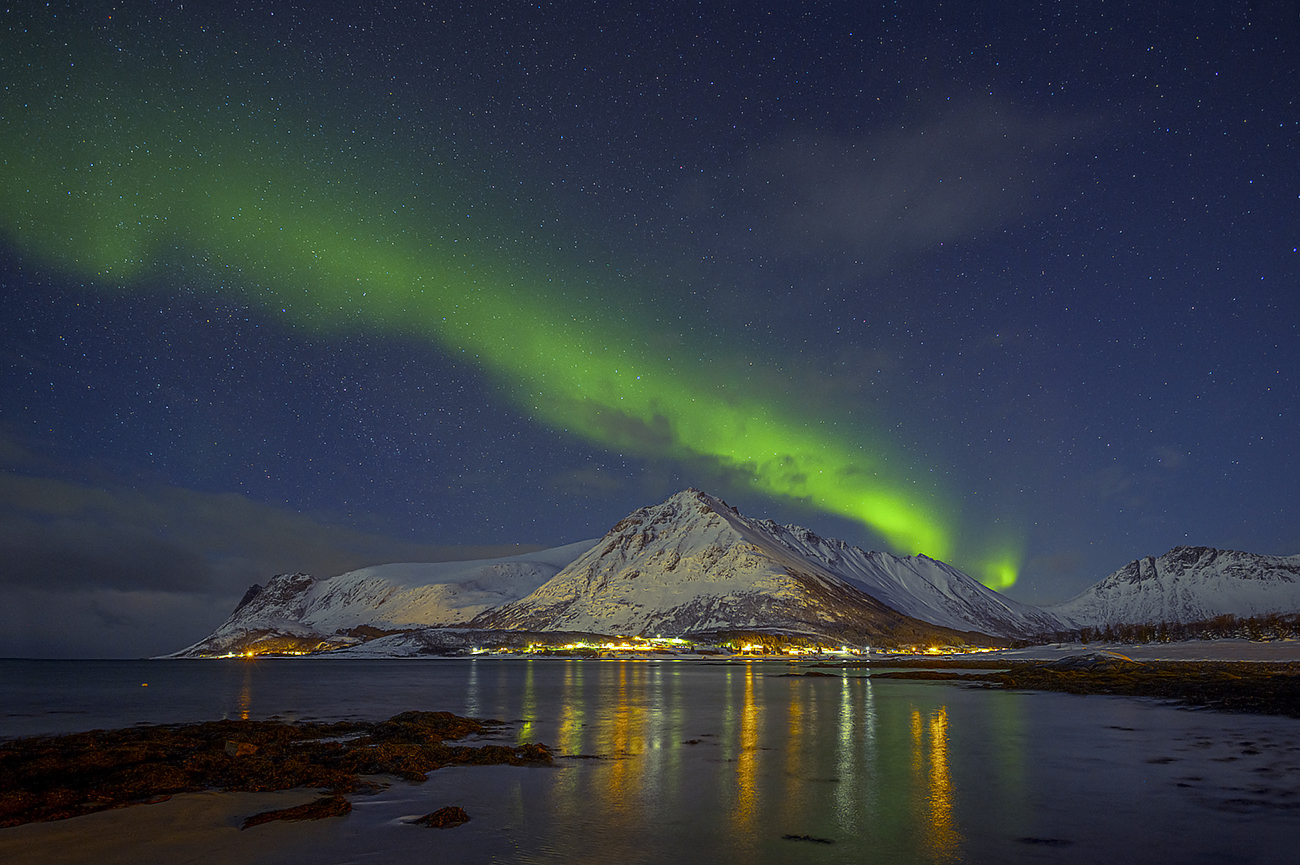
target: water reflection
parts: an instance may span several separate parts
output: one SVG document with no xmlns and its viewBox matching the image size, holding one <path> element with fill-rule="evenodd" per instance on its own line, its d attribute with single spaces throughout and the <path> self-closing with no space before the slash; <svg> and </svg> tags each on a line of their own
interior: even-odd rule
<svg viewBox="0 0 1300 865">
<path fill-rule="evenodd" d="M 645 711 L 632 698 L 633 693 L 639 696 L 644 687 L 645 664 L 621 660 L 602 666 L 602 690 L 613 696 L 611 711 L 605 714 L 599 732 L 602 745 L 609 759 L 599 778 L 603 781 L 596 797 L 601 804 L 603 813 L 601 821 L 603 848 L 602 854 L 616 861 L 627 861 L 637 853 L 635 838 L 636 829 L 645 823 L 641 807 L 644 763 L 640 758 L 645 737 Z"/>
<path fill-rule="evenodd" d="M 478 658 L 472 658 L 468 662 L 469 666 L 466 687 L 466 715 L 473 718 L 482 718 L 479 701 Z"/>
<path fill-rule="evenodd" d="M 1022 737 L 995 735 L 998 725 L 1015 728 L 1015 709 L 1002 706 L 1011 695 L 986 695 L 955 713 L 948 688 L 877 682 L 850 672 L 834 676 L 777 678 L 790 668 L 758 661 L 724 667 L 629 660 L 541 659 L 530 661 L 467 662 L 462 686 L 485 713 L 515 722 L 517 739 L 548 742 L 563 756 L 555 770 L 538 770 L 542 791 L 512 802 L 545 852 L 518 859 L 522 862 L 777 862 L 858 861 L 948 863 L 973 856 L 966 825 L 997 826 L 1000 836 L 1012 825 L 1000 813 L 1023 782 Z M 1000 701 L 998 712 L 984 708 L 991 700 Z M 977 797 L 964 784 L 979 783 Z"/>
<path fill-rule="evenodd" d="M 932 862 L 952 862 L 957 858 L 962 837 L 956 827 L 954 816 L 954 788 L 949 769 L 948 754 L 948 724 L 947 707 L 942 705 L 924 717 L 919 709 L 913 708 L 911 714 L 913 779 L 922 831 L 922 843 Z"/>
<path fill-rule="evenodd" d="M 756 780 L 758 764 L 758 739 L 759 725 L 758 710 L 755 700 L 755 672 L 753 663 L 748 663 L 745 668 L 743 686 L 743 697 L 741 706 L 736 778 L 737 795 L 733 821 L 736 834 L 743 837 L 754 830 L 758 794 Z"/>
<path fill-rule="evenodd" d="M 534 659 L 530 658 L 525 661 L 525 665 L 521 719 L 516 738 L 519 744 L 535 741 L 535 731 L 534 727 L 537 720 L 537 713 Z"/>
<path fill-rule="evenodd" d="M 784 775 L 781 798 L 783 805 L 782 819 L 789 825 L 798 825 L 801 821 L 800 807 L 803 802 L 801 771 L 804 759 L 803 748 L 805 743 L 803 735 L 809 688 L 807 681 L 791 677 L 788 681 L 786 739 L 784 750 Z"/>
<path fill-rule="evenodd" d="M 845 677 L 840 684 L 840 700 L 834 794 L 834 809 L 838 824 L 844 830 L 856 834 L 872 819 L 876 804 L 876 783 L 875 722 L 870 680 Z"/>
<path fill-rule="evenodd" d="M 238 712 L 241 720 L 249 720 L 252 706 L 252 677 L 255 661 L 244 661 L 244 675 L 243 684 L 238 699 Z"/>
<path fill-rule="evenodd" d="M 1142 861 L 1292 861 L 1300 819 L 1287 805 L 1285 785 L 1252 812 L 1218 810 L 1211 795 L 1233 796 L 1291 770 L 1300 722 L 1180 712 L 1153 704 L 953 688 L 940 684 L 865 679 L 857 669 L 809 678 L 783 664 L 707 664 L 557 659 L 369 662 L 309 660 L 149 663 L 97 662 L 78 674 L 75 694 L 98 707 L 94 715 L 76 715 L 81 726 L 128 726 L 143 717 L 165 723 L 212 717 L 263 719 L 271 713 L 378 719 L 409 709 L 441 710 L 477 706 L 477 714 L 515 722 L 527 717 L 534 737 L 565 754 L 602 755 L 602 759 L 558 759 L 554 768 L 481 767 L 439 770 L 423 785 L 394 784 L 386 794 L 359 800 L 351 817 L 311 829 L 327 846 L 353 838 L 347 852 L 330 848 L 291 861 L 590 863 L 896 863 L 995 862 L 1013 865 Z M 399 818 L 454 804 L 466 806 L 474 822 L 453 832 L 402 831 Z M 28 691 L 48 702 L 53 661 L 30 665 Z M 151 704 L 125 703 L 148 678 Z M 1238 742 L 1273 742 L 1248 761 Z M 14 664 L 0 664 L 0 684 L 12 685 Z M 148 716 L 166 694 L 168 716 Z M 1174 784 L 1195 773 L 1196 785 Z M 0 701 L 14 718 L 15 701 Z"/>
<path fill-rule="evenodd" d="M 573 755 L 584 755 L 584 738 L 583 733 L 586 704 L 583 685 L 583 664 L 579 661 L 567 658 L 564 662 L 561 689 L 560 721 L 556 739 L 557 753 Z M 553 795 L 554 799 L 555 819 L 571 824 L 581 819 L 585 798 L 581 783 L 584 779 L 580 771 L 570 770 L 559 773 Z"/>
<path fill-rule="evenodd" d="M 556 743 L 559 753 L 576 755 L 583 753 L 582 729 L 585 719 L 583 692 L 583 664 L 570 658 L 564 662 L 560 721 Z"/>
</svg>

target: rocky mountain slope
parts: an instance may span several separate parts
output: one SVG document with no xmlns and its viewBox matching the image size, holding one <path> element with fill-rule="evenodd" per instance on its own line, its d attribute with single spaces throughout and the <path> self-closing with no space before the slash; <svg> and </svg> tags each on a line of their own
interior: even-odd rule
<svg viewBox="0 0 1300 865">
<path fill-rule="evenodd" d="M 1226 614 L 1243 617 L 1300 611 L 1300 555 L 1281 557 L 1181 545 L 1159 557 L 1149 557 L 1133 561 L 1075 597 L 1044 609 L 1073 627 L 1103 628 L 1109 625 L 1132 624 L 1189 623 L 1207 620 Z"/>
<path fill-rule="evenodd" d="M 588 631 L 640 635 L 676 635 L 724 629 L 762 628 L 829 636 L 840 634 L 849 642 L 906 642 L 933 627 L 1014 637 L 1057 630 L 1061 625 L 1050 615 L 1000 596 L 954 568 L 931 559 L 866 552 L 836 540 L 823 539 L 805 528 L 746 518 L 721 501 L 692 489 L 628 516 L 582 556 L 528 596 L 482 614 L 471 623 L 479 628 Z"/>
</svg>

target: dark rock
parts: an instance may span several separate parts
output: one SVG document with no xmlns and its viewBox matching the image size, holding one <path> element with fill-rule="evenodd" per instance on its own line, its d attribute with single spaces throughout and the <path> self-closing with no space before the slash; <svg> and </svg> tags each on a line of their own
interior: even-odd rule
<svg viewBox="0 0 1300 865">
<path fill-rule="evenodd" d="M 232 613 L 232 616 L 237 613 L 260 594 L 264 588 L 259 584 L 253 584 L 246 592 Z"/>
<path fill-rule="evenodd" d="M 467 822 L 471 819 L 465 810 L 458 806 L 447 806 L 410 822 L 430 827 L 443 829 L 457 827 Z"/>
<path fill-rule="evenodd" d="M 1143 665 L 1121 655 L 1109 653 L 1091 653 L 1086 655 L 1068 656 L 1055 661 L 1037 665 L 1040 669 L 1060 671 L 1109 671 L 1135 668 Z"/>
<path fill-rule="evenodd" d="M 0 828 L 59 819 L 135 804 L 178 793 L 211 790 L 266 792 L 302 788 L 330 790 L 337 796 L 376 787 L 360 776 L 389 773 L 418 784 L 426 780 L 427 773 L 447 765 L 532 765 L 553 763 L 552 750 L 544 744 L 470 746 L 447 744 L 451 740 L 491 729 L 498 722 L 483 722 L 440 712 L 407 712 L 380 723 L 349 722 L 289 724 L 276 721 L 220 721 L 183 725 L 154 725 L 0 742 Z M 310 808 L 300 817 L 274 817 L 268 819 L 312 819 Z M 324 801 L 312 807 L 325 810 L 318 816 L 331 816 Z M 342 808 L 346 803 L 332 802 L 328 808 Z"/>
<path fill-rule="evenodd" d="M 278 820 L 293 821 L 320 819 L 347 815 L 352 809 L 352 804 L 346 799 L 338 794 L 331 796 L 321 797 L 313 802 L 294 807 L 264 812 L 248 817 L 242 824 L 241 829 L 247 829 L 254 826 Z"/>
</svg>

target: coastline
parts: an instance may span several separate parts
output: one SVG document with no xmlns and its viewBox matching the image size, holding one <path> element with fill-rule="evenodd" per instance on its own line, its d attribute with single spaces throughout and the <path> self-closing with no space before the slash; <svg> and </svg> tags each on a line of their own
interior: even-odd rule
<svg viewBox="0 0 1300 865">
<path fill-rule="evenodd" d="M 1221 831 L 1269 838 L 1270 849 L 1289 849 L 1273 836 L 1286 833 L 1298 731 L 1293 720 L 1276 716 L 1177 711 L 1158 700 L 1093 700 L 962 682 L 893 681 L 872 674 L 923 668 L 989 672 L 1023 666 L 1004 658 L 889 658 L 844 668 L 735 658 L 719 663 L 596 663 L 559 659 L 460 665 L 461 690 L 448 686 L 447 664 L 333 665 L 355 684 L 375 679 L 401 703 L 471 707 L 464 714 L 507 718 L 506 742 L 543 741 L 556 745 L 554 768 L 453 765 L 428 773 L 425 783 L 363 775 L 388 786 L 349 797 L 355 808 L 346 817 L 238 828 L 250 815 L 313 802 L 322 788 L 304 785 L 274 793 L 178 792 L 169 801 L 0 830 L 0 859 L 17 863 L 67 862 L 71 865 L 150 861 L 278 865 L 282 863 L 390 861 L 551 861 L 552 854 L 594 843 L 605 861 L 631 861 L 649 849 L 689 865 L 713 861 L 733 843 L 751 844 L 752 861 L 779 862 L 815 850 L 800 837 L 838 839 L 830 851 L 903 850 L 933 825 L 923 810 L 915 825 L 890 802 L 933 802 L 935 791 L 947 791 L 976 860 L 1021 862 L 1022 837 L 1075 839 L 1070 863 L 1106 859 L 1106 837 L 1133 844 L 1137 829 L 1161 819 L 1198 843 Z M 307 706 L 301 696 L 280 695 L 286 672 L 310 682 L 331 668 L 292 662 L 225 667 L 270 678 L 253 680 L 254 707 L 263 688 L 272 706 Z M 1064 787 L 1093 806 L 1120 801 L 1104 836 L 1085 833 L 1069 808 L 1058 813 L 1042 795 Z M 1259 766 L 1281 774 L 1274 794 L 1252 797 L 1252 822 L 1237 825 L 1238 789 L 1256 779 Z M 451 805 L 464 807 L 472 821 L 447 831 L 412 825 L 413 819 Z M 987 776 L 991 747 L 999 766 L 1039 766 L 1032 775 Z M 849 801 L 875 804 L 871 822 L 837 808 Z M 1057 749 L 1063 740 L 1096 755 L 1082 763 Z M 1029 816 L 1013 805 L 1030 792 L 1045 810 Z M 914 760 L 938 760 L 945 774 L 913 771 Z M 369 690 L 348 698 L 348 712 L 370 701 Z M 184 665 L 190 671 L 222 670 L 224 665 Z M 341 691 L 332 685 L 320 694 L 337 702 Z M 147 691 L 167 693 L 159 675 Z"/>
<path fill-rule="evenodd" d="M 290 811 L 274 810 L 249 817 L 243 828 L 267 822 L 326 818 L 351 812 L 350 796 L 375 792 L 387 784 L 373 776 L 393 776 L 415 784 L 425 782 L 432 771 L 455 765 L 552 765 L 552 750 L 544 744 L 522 743 L 513 746 L 483 741 L 501 733 L 502 722 L 470 719 L 443 712 L 407 711 L 377 723 L 352 722 L 293 724 L 277 721 L 228 720 L 176 725 L 146 725 L 129 728 L 17 739 L 0 743 L 0 828 L 71 819 L 99 812 L 164 802 L 177 795 L 217 790 L 227 792 L 273 792 L 306 788 L 327 791 L 305 814 L 301 802 Z M 447 744 L 467 740 L 476 744 Z"/>
<path fill-rule="evenodd" d="M 1010 660 L 1050 661 L 1073 655 L 1081 655 L 1096 652 L 1116 652 L 1137 661 L 1199 661 L 1300 662 L 1300 640 L 1251 641 L 1244 639 L 1218 639 L 1214 640 L 1191 640 L 1163 643 L 1130 644 L 1118 642 L 1062 643 L 1014 649 L 996 650 L 985 655 L 990 658 Z"/>
<path fill-rule="evenodd" d="M 1194 660 L 1138 660 L 1109 650 L 1090 653 L 1068 655 L 1049 661 L 1027 660 L 984 660 L 974 663 L 957 660 L 927 662 L 920 659 L 900 666 L 913 667 L 867 674 L 873 681 L 894 679 L 948 682 L 970 686 L 1015 691 L 1048 691 L 1082 695 L 1097 695 L 1171 700 L 1183 707 L 1221 711 L 1229 713 L 1300 718 L 1300 661 Z"/>
</svg>

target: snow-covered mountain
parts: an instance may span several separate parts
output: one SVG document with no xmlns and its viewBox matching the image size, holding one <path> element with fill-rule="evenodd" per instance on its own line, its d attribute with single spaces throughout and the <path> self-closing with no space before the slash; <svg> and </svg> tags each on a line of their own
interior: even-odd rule
<svg viewBox="0 0 1300 865">
<path fill-rule="evenodd" d="M 855 643 L 954 642 L 971 632 L 999 637 L 1024 637 L 1057 632 L 1066 626 L 1050 613 L 1008 599 L 947 564 L 922 556 L 902 557 L 862 550 L 803 528 L 748 518 L 719 500 L 692 488 L 627 516 L 602 539 L 502 559 L 428 564 L 406 563 L 379 565 L 323 579 L 300 573 L 276 575 L 263 587 L 253 586 L 227 621 L 210 636 L 174 656 L 203 656 L 249 651 L 304 651 L 351 646 L 376 639 L 428 649 L 481 639 L 465 634 L 414 634 L 419 629 L 465 628 L 555 633 L 560 631 L 651 636 L 745 630 L 781 631 Z"/>
<path fill-rule="evenodd" d="M 313 649 L 317 644 L 345 645 L 395 630 L 463 624 L 484 611 L 527 595 L 593 545 L 590 540 L 551 549 L 498 559 L 435 563 L 395 563 L 364 568 L 324 579 L 301 573 L 276 575 L 263 587 L 253 586 L 227 621 L 206 639 L 179 652 L 175 656 L 211 655 L 252 649 L 284 651 Z"/>
<path fill-rule="evenodd" d="M 808 529 L 797 526 L 780 526 L 768 519 L 751 523 L 796 554 L 825 562 L 828 569 L 896 611 L 930 623 L 959 630 L 973 630 L 989 634 L 1012 637 L 1051 633 L 1061 629 L 1063 623 L 1037 607 L 1015 601 L 989 588 L 951 565 L 922 555 L 902 557 L 879 551 L 868 552 L 837 539 L 822 538 Z"/>
<path fill-rule="evenodd" d="M 1007 599 L 954 568 L 925 557 L 901 557 L 860 550 L 841 541 L 821 538 L 807 529 L 746 518 L 719 500 L 692 488 L 627 517 L 582 556 L 528 596 L 482 614 L 471 623 L 479 628 L 589 631 L 641 635 L 675 635 L 712 630 L 762 628 L 835 636 L 860 641 L 916 640 L 921 631 L 934 627 L 1004 636 L 1018 636 L 1060 630 L 1060 622 L 1040 610 Z"/>
<path fill-rule="evenodd" d="M 1226 614 L 1243 617 L 1300 611 L 1300 555 L 1280 557 L 1181 545 L 1157 558 L 1149 556 L 1132 562 L 1068 601 L 1044 609 L 1074 627 L 1102 627 L 1123 624 L 1194 623 Z"/>
</svg>

